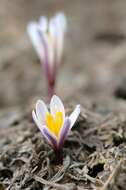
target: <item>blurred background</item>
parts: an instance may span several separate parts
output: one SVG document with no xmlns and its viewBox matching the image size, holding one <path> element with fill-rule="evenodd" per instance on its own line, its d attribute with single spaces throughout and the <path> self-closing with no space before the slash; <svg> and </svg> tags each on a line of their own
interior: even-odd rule
<svg viewBox="0 0 126 190">
<path fill-rule="evenodd" d="M 64 98 L 69 98 L 77 96 L 82 98 L 84 96 L 93 97 L 111 96 L 125 98 L 126 70 L 126 0 L 46 0 L 0 0 L 0 108 L 21 105 L 25 105 L 35 97 L 39 97 L 40 98 L 46 95 L 45 81 L 39 60 L 35 51 L 27 34 L 26 29 L 28 22 L 32 20 L 38 20 L 41 15 L 44 15 L 50 17 L 54 15 L 57 11 L 62 11 L 66 14 L 68 21 L 68 30 L 66 35 L 64 55 L 63 63 L 64 63 L 60 69 L 57 84 L 57 89 L 56 91 L 58 95 Z"/>
</svg>

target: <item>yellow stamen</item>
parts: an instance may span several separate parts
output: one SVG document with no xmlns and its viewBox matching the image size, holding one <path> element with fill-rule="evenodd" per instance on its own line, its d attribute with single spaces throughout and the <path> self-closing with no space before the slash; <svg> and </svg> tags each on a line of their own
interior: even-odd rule
<svg viewBox="0 0 126 190">
<path fill-rule="evenodd" d="M 56 113 L 55 122 L 55 133 L 57 137 L 62 126 L 63 120 L 63 116 L 62 112 L 58 112 Z"/>
<path fill-rule="evenodd" d="M 52 131 L 53 131 L 55 123 L 54 124 L 54 119 L 52 115 L 48 113 L 46 115 L 46 124 L 48 128 Z"/>
<path fill-rule="evenodd" d="M 52 114 L 47 113 L 46 118 L 46 124 L 50 131 L 56 135 L 58 138 L 59 133 L 63 123 L 63 116 L 62 112 L 57 112 L 55 118 L 51 115 Z"/>
</svg>

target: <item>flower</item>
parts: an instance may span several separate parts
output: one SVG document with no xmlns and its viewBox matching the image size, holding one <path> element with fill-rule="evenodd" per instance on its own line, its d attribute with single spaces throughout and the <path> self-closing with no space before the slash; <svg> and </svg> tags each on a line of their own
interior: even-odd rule
<svg viewBox="0 0 126 190">
<path fill-rule="evenodd" d="M 64 106 L 62 102 L 58 96 L 54 95 L 52 96 L 50 103 L 50 113 L 47 108 L 47 107 L 43 101 L 42 100 L 38 100 L 36 104 L 36 111 L 33 110 L 32 113 L 33 118 L 36 124 L 40 130 L 42 134 L 46 139 L 52 147 L 56 153 L 58 152 L 62 152 L 64 142 L 71 129 L 75 123 L 80 113 L 80 105 L 77 105 L 75 109 L 68 118 L 68 116 L 65 116 L 65 111 Z"/>
<path fill-rule="evenodd" d="M 46 77 L 48 82 L 48 86 L 50 98 L 53 94 L 55 84 L 57 69 L 62 59 L 62 55 L 64 44 L 64 36 L 66 31 L 67 25 L 66 19 L 65 15 L 61 12 L 60 12 L 58 13 L 48 21 L 47 17 L 44 16 L 40 17 L 40 19 L 38 23 L 34 21 L 30 22 L 28 25 L 27 30 L 32 42 L 35 49 L 40 59 L 40 60 L 43 64 Z"/>
</svg>

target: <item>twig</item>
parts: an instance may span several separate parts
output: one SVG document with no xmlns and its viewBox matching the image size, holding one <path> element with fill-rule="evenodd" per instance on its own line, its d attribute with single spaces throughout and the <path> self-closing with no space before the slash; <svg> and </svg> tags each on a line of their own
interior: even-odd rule
<svg viewBox="0 0 126 190">
<path fill-rule="evenodd" d="M 121 163 L 121 160 L 116 167 L 114 170 L 113 168 L 113 170 L 106 182 L 104 183 L 103 187 L 102 187 L 98 190 L 107 190 L 108 186 L 111 182 L 112 180 L 115 176 L 120 167 Z"/>
<path fill-rule="evenodd" d="M 48 181 L 36 175 L 34 175 L 34 179 L 39 182 L 45 185 L 47 185 L 57 188 L 59 190 L 73 190 L 75 187 L 76 186 L 72 183 L 66 184 L 62 185 L 64 184 L 61 185 L 61 184 L 54 183 L 56 182 Z"/>
</svg>

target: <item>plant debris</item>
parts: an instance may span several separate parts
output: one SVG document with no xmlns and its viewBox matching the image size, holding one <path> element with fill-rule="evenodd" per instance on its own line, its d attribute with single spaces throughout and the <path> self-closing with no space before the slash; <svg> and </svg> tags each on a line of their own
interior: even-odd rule
<svg viewBox="0 0 126 190">
<path fill-rule="evenodd" d="M 62 166 L 56 166 L 54 160 L 54 154 L 51 148 L 42 137 L 41 134 L 32 121 L 31 115 L 31 111 L 26 112 L 22 118 L 19 118 L 22 122 L 17 122 L 15 127 L 15 122 L 8 127 L 2 129 L 0 136 L 0 190 L 19 190 L 17 189 L 37 190 L 41 189 L 48 190 L 52 190 L 56 189 L 63 190 L 86 189 L 93 189 L 106 190 L 110 188 L 117 190 L 126 185 L 125 176 L 126 178 L 126 159 L 125 161 L 126 153 L 126 127 L 125 129 L 126 121 L 126 115 L 123 113 L 118 113 L 110 115 L 108 114 L 105 115 L 98 112 L 83 108 L 78 120 L 65 143 L 64 150 L 64 161 Z M 69 113 L 74 108 L 70 107 L 68 110 Z"/>
</svg>

